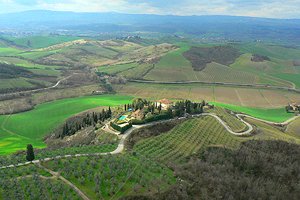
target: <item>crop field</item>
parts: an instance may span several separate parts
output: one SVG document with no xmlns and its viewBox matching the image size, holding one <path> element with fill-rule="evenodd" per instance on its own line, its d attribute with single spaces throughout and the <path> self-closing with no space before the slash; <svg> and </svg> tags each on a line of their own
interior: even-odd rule
<svg viewBox="0 0 300 200">
<path fill-rule="evenodd" d="M 241 55 L 232 65 L 233 67 L 223 65 L 219 63 L 213 62 L 209 63 L 200 71 L 194 71 L 191 62 L 186 59 L 183 54 L 189 50 L 190 46 L 186 44 L 179 44 L 180 48 L 165 55 L 145 77 L 144 75 L 144 79 L 148 80 L 169 81 L 194 81 L 217 82 L 233 83 L 256 84 L 267 84 L 281 86 L 291 86 L 290 82 L 277 78 L 270 76 L 266 76 L 264 71 L 259 71 L 253 66 L 257 65 L 262 68 L 261 63 L 257 64 L 251 61 L 251 54 Z M 270 62 L 272 65 L 279 66 L 278 64 Z M 251 67 L 249 70 L 246 66 L 251 65 Z M 220 59 L 222 58 L 216 58 L 217 60 Z"/>
<path fill-rule="evenodd" d="M 235 112 L 239 112 L 247 114 L 257 118 L 269 121 L 276 122 L 283 122 L 294 116 L 294 114 L 292 113 L 287 113 L 285 109 L 286 108 L 269 109 L 253 108 L 249 107 L 245 107 L 227 104 L 215 102 L 212 102 L 212 104 L 231 110 Z"/>
<path fill-rule="evenodd" d="M 116 75 L 125 77 L 129 79 L 141 79 L 153 68 L 153 64 L 139 64 L 135 62 L 134 63 L 118 64 L 119 65 L 105 66 L 99 67 L 98 70 L 99 72 L 103 72 L 112 75 Z"/>
<path fill-rule="evenodd" d="M 246 139 L 237 137 L 232 135 L 228 133 L 222 125 L 212 117 L 201 117 L 203 118 L 192 119 L 182 123 L 170 131 L 162 134 L 158 136 L 143 140 L 137 143 L 134 147 L 134 151 L 138 153 L 160 162 L 166 163 L 178 162 L 182 161 L 186 158 L 203 150 L 209 146 L 219 146 L 217 145 L 225 146 L 229 148 L 236 148 L 240 142 L 245 141 Z"/>
<path fill-rule="evenodd" d="M 94 157 L 93 159 L 87 158 L 73 158 L 61 160 L 56 160 L 45 163 L 43 165 L 53 170 L 61 173 L 62 175 L 73 183 L 85 193 L 90 199 L 118 199 L 122 196 L 131 195 L 129 194 L 135 195 L 153 192 L 164 191 L 167 187 L 175 182 L 175 179 L 172 174 L 171 170 L 150 160 L 142 157 L 132 156 L 128 154 L 126 154 L 119 156 L 114 156 Z"/>
<path fill-rule="evenodd" d="M 177 50 L 173 51 L 162 57 L 160 61 L 156 64 L 155 68 L 148 73 L 144 78 L 148 80 L 161 80 L 165 81 L 180 80 L 189 80 L 189 77 L 194 77 L 190 75 L 193 70 L 192 71 L 192 66 L 190 62 L 184 58 L 183 54 L 182 53 L 188 50 L 191 47 L 185 44 L 180 44 L 180 48 Z"/>
<path fill-rule="evenodd" d="M 183 99 L 187 98 L 193 100 L 199 101 L 202 100 L 219 102 L 241 106 L 249 107 L 262 108 L 281 108 L 285 107 L 288 103 L 293 102 L 300 102 L 300 96 L 298 93 L 288 92 L 288 91 L 248 88 L 213 86 L 207 86 L 199 84 L 158 84 L 136 83 L 132 83 L 130 82 L 125 85 L 115 85 L 114 87 L 118 94 L 128 95 L 153 99 L 160 99 L 164 98 L 175 99 Z"/>
<path fill-rule="evenodd" d="M 15 57 L 0 57 L 0 61 L 9 63 L 19 66 L 27 68 L 36 69 L 57 69 L 62 67 L 56 66 L 43 65 L 39 64 L 33 63 L 27 60 Z"/>
<path fill-rule="evenodd" d="M 42 48 L 57 44 L 74 40 L 79 39 L 79 37 L 69 36 L 29 36 L 27 37 L 23 37 L 19 38 L 15 37 L 6 37 L 5 39 L 9 40 L 16 44 L 16 45 L 34 49 L 38 48 Z"/>
<path fill-rule="evenodd" d="M 246 44 L 240 44 L 236 45 L 242 52 L 247 53 L 254 53 L 262 55 L 265 55 L 273 58 L 290 60 L 291 59 L 295 59 L 299 58 L 300 53 L 300 49 L 283 47 L 281 46 L 272 45 L 268 45 L 257 43 L 250 43 Z"/>
<path fill-rule="evenodd" d="M 34 87 L 34 85 L 28 82 L 26 79 L 22 78 L 16 78 L 12 79 L 0 79 L 0 89 L 17 88 L 30 88 Z"/>
<path fill-rule="evenodd" d="M 1 126 L 0 131 L 0 154 L 7 154 L 25 148 L 27 144 L 32 144 L 38 148 L 45 147 L 43 140 L 44 136 L 62 123 L 71 116 L 88 109 L 103 106 L 115 106 L 129 103 L 132 98 L 133 97 L 116 95 L 106 95 L 102 96 L 79 97 L 77 98 L 65 99 L 39 105 L 33 110 L 27 112 L 11 115 L 0 116 L 0 122 Z"/>
</svg>

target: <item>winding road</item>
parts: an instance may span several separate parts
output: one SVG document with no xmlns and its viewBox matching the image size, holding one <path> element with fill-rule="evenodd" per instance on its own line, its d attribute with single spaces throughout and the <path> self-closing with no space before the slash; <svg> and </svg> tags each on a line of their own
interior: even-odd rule
<svg viewBox="0 0 300 200">
<path fill-rule="evenodd" d="M 46 158 L 29 162 L 20 163 L 12 165 L 5 166 L 1 166 L 0 169 L 13 168 L 15 167 L 28 165 L 33 163 L 34 164 L 38 164 L 44 161 L 48 161 L 58 159 L 74 157 L 100 156 L 109 155 L 119 154 L 124 151 L 125 147 L 125 141 L 126 139 L 134 130 L 149 126 L 150 126 L 175 120 L 179 119 L 183 119 L 187 117 L 180 117 L 182 118 L 178 118 L 154 122 L 142 125 L 133 125 L 133 127 L 127 130 L 124 134 L 120 135 L 119 134 L 120 140 L 118 146 L 115 150 L 111 152 L 101 153 L 77 154 L 73 155 L 65 155 L 48 158 Z M 248 127 L 246 131 L 242 132 L 234 132 L 220 117 L 213 113 L 201 113 L 203 114 L 193 115 L 189 117 L 195 118 L 205 116 L 209 116 L 213 117 L 230 133 L 237 136 L 246 136 L 251 134 L 254 129 L 252 125 L 244 120 L 243 117 L 245 117 L 257 120 L 266 123 L 274 125 L 286 125 L 290 123 L 299 117 L 300 116 L 296 116 L 282 123 L 277 123 L 271 122 L 253 117 L 248 115 L 242 114 L 236 114 L 236 117 Z M 116 134 L 118 133 L 114 132 L 112 133 Z"/>
<path fill-rule="evenodd" d="M 0 94 L 0 97 L 3 97 L 11 95 L 24 94 L 30 93 L 33 92 L 38 92 L 50 89 L 53 89 L 59 86 L 61 82 L 66 80 L 70 78 L 74 75 L 77 73 L 75 73 L 71 75 L 63 78 L 59 80 L 53 85 L 48 87 L 35 89 L 31 90 L 22 91 L 18 92 L 8 93 Z"/>
<path fill-rule="evenodd" d="M 58 173 L 51 170 L 42 165 L 41 166 L 41 162 L 46 161 L 65 158 L 74 157 L 100 156 L 109 155 L 119 154 L 123 152 L 125 148 L 125 142 L 128 136 L 135 130 L 145 127 L 176 120 L 179 119 L 183 119 L 187 117 L 178 118 L 149 123 L 142 125 L 135 125 L 131 128 L 127 130 L 123 135 L 117 135 L 121 138 L 117 148 L 114 151 L 105 153 L 78 154 L 74 155 L 69 155 L 59 156 L 37 160 L 30 162 L 21 163 L 13 165 L 5 166 L 0 167 L 0 169 L 15 168 L 13 167 L 23 166 L 31 164 L 35 164 L 41 168 L 48 172 L 54 177 L 58 178 L 66 184 L 70 186 L 81 198 L 85 200 L 89 200 L 88 196 L 81 191 L 78 187 Z M 203 114 L 193 115 L 188 117 L 195 118 L 205 116 L 209 116 L 214 118 L 230 133 L 234 135 L 239 136 L 250 135 L 254 129 L 252 125 L 244 120 L 243 117 L 246 117 L 258 120 L 267 123 L 272 124 L 280 124 L 276 123 L 263 120 L 243 114 L 236 114 L 236 117 L 248 127 L 247 131 L 241 132 L 234 132 L 220 117 L 213 113 L 201 113 Z M 287 122 L 280 123 L 281 125 L 285 125 L 291 122 L 300 116 L 296 116 L 286 121 Z M 113 134 L 118 134 L 118 132 L 115 132 L 109 129 L 109 123 L 104 126 L 104 130 L 110 130 L 109 132 Z"/>
</svg>

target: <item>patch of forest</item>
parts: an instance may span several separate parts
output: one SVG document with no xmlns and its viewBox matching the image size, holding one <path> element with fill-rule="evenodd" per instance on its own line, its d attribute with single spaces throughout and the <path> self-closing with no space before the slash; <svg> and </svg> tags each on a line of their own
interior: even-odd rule
<svg viewBox="0 0 300 200">
<path fill-rule="evenodd" d="M 257 54 L 253 54 L 251 58 L 251 61 L 254 62 L 259 62 L 270 61 L 270 58 L 267 56 Z"/>
<path fill-rule="evenodd" d="M 158 194 L 152 194 L 148 196 L 138 196 L 127 197 L 123 199 L 156 199 L 160 200 L 189 199 L 288 199 L 295 200 L 300 198 L 299 173 L 300 175 L 300 150 L 299 145 L 280 141 L 257 141 L 254 140 L 243 143 L 238 150 L 232 150 L 221 147 L 210 147 L 202 154 L 192 158 L 188 163 L 175 167 L 175 173 L 177 177 L 177 184 L 172 187 L 166 192 Z"/>
<path fill-rule="evenodd" d="M 227 66 L 233 63 L 241 54 L 238 49 L 235 48 L 230 46 L 217 46 L 213 47 L 193 47 L 188 51 L 184 53 L 183 54 L 185 58 L 189 60 L 192 64 L 193 69 L 196 71 L 201 71 L 206 68 L 207 64 L 214 62 Z"/>
</svg>

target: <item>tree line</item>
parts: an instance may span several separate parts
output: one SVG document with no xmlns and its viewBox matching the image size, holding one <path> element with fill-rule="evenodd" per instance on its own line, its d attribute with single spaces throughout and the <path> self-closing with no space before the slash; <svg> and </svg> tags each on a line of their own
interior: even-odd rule
<svg viewBox="0 0 300 200">
<path fill-rule="evenodd" d="M 97 112 L 87 113 L 86 115 L 80 116 L 75 117 L 77 118 L 72 118 L 67 121 L 60 130 L 58 134 L 57 135 L 58 137 L 63 138 L 66 136 L 70 136 L 75 134 L 75 133 L 83 128 L 91 126 L 95 126 L 98 122 L 103 122 L 107 119 L 111 118 L 112 114 L 111 108 L 110 107 L 106 110 L 103 109 L 102 112 Z"/>
</svg>

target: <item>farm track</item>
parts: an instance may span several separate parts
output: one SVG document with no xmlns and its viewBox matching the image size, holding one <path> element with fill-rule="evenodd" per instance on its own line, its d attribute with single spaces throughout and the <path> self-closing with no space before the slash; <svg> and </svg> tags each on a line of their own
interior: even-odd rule
<svg viewBox="0 0 300 200">
<path fill-rule="evenodd" d="M 53 85 L 48 87 L 35 89 L 31 90 L 29 90 L 17 92 L 10 93 L 0 94 L 0 97 L 4 97 L 8 96 L 13 95 L 25 94 L 38 92 L 43 91 L 50 89 L 53 89 L 59 86 L 61 82 L 66 80 L 70 78 L 74 75 L 77 73 L 75 73 L 71 75 L 63 78 L 57 81 L 56 84 Z"/>
<path fill-rule="evenodd" d="M 56 172 L 53 171 L 43 166 L 39 163 L 38 166 L 42 169 L 46 171 L 52 175 L 54 177 L 56 177 L 61 180 L 66 184 L 70 186 L 83 200 L 90 200 L 82 191 L 71 182 L 67 180 L 67 179 L 60 175 L 60 173 Z"/>
<path fill-rule="evenodd" d="M 144 80 L 140 80 L 130 79 L 127 81 L 137 83 L 161 84 L 171 84 L 169 85 L 176 84 L 199 84 L 217 86 L 230 86 L 243 87 L 252 88 L 269 89 L 273 89 L 289 91 L 300 93 L 300 90 L 295 88 L 294 86 L 292 87 L 284 87 L 267 85 L 259 84 L 250 84 L 234 83 L 216 82 L 197 81 L 158 81 Z"/>
<path fill-rule="evenodd" d="M 125 141 L 126 139 L 134 130 L 166 122 L 175 120 L 180 119 L 187 118 L 185 117 L 180 117 L 182 118 L 178 118 L 154 122 L 142 125 L 135 125 L 131 128 L 127 130 L 124 134 L 120 135 L 120 141 L 117 148 L 113 151 L 112 152 L 100 153 L 79 154 L 71 155 L 65 155 L 48 158 L 41 159 L 39 160 L 35 160 L 31 162 L 27 162 L 6 166 L 0 166 L 0 170 L 3 169 L 29 165 L 30 164 L 38 164 L 45 161 L 49 161 L 59 159 L 75 157 L 101 156 L 109 155 L 113 155 L 122 153 L 125 148 Z M 234 135 L 237 136 L 246 136 L 251 134 L 254 129 L 252 125 L 244 120 L 243 117 L 254 119 L 268 124 L 275 125 L 286 125 L 297 119 L 300 116 L 296 116 L 282 123 L 277 123 L 264 120 L 253 117 L 248 115 L 242 114 L 236 114 L 236 117 L 248 127 L 249 128 L 245 131 L 241 132 L 235 132 L 231 130 L 231 129 L 220 117 L 213 113 L 201 113 L 203 114 L 193 115 L 189 118 L 195 118 L 205 116 L 210 116 L 216 119 L 229 133 Z M 112 133 L 116 134 L 116 131 Z"/>
</svg>

